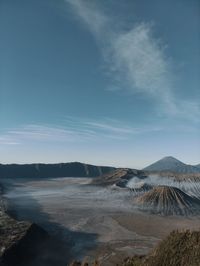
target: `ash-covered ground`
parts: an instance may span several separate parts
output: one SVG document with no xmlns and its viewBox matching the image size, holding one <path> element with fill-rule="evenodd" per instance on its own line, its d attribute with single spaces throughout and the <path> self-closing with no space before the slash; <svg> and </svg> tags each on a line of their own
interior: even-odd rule
<svg viewBox="0 0 200 266">
<path fill-rule="evenodd" d="M 8 199 L 9 210 L 17 219 L 24 220 L 29 220 L 37 223 L 54 235 L 66 241 L 66 250 L 70 251 L 70 257 L 65 259 L 67 264 L 72 258 L 81 259 L 87 256 L 89 260 L 98 259 L 107 263 L 105 265 L 114 265 L 126 257 L 135 254 L 146 254 L 164 237 L 174 229 L 186 228 L 195 229 L 199 229 L 199 217 L 181 217 L 175 216 L 169 217 L 147 214 L 138 211 L 133 201 L 134 193 L 129 189 L 125 189 L 114 186 L 105 187 L 90 185 L 91 179 L 87 178 L 56 178 L 52 179 L 39 179 L 35 180 L 25 179 L 10 179 L 1 181 L 6 189 L 4 196 Z"/>
</svg>

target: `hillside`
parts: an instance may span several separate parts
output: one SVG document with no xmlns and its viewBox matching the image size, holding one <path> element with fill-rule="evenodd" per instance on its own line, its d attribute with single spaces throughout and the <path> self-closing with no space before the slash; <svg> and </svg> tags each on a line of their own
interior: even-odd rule
<svg viewBox="0 0 200 266">
<path fill-rule="evenodd" d="M 123 168 L 121 169 L 116 169 L 101 176 L 95 179 L 94 179 L 92 183 L 98 185 L 113 185 L 115 184 L 121 187 L 124 187 L 129 180 L 133 177 L 136 176 L 142 179 L 146 177 L 143 171 L 137 170 L 135 169 Z"/>
<path fill-rule="evenodd" d="M 158 161 L 148 166 L 143 169 L 145 171 L 156 172 L 169 171 L 179 173 L 200 173 L 200 168 L 199 168 L 196 166 L 188 165 L 180 161 L 173 157 L 169 156 L 167 157 L 165 157 Z"/>
<path fill-rule="evenodd" d="M 46 266 L 51 266 L 58 265 L 62 266 L 66 265 L 66 256 L 69 256 L 68 250 L 66 249 L 66 245 L 60 240 L 54 237 L 49 235 L 45 230 L 36 224 L 31 222 L 25 221 L 19 221 L 9 215 L 5 207 L 7 204 L 2 197 L 2 188 L 0 183 L 0 266 L 25 266 L 29 265 Z"/>
<path fill-rule="evenodd" d="M 191 197 L 179 189 L 174 187 L 162 186 L 157 186 L 159 187 L 155 187 L 151 190 L 145 193 L 141 196 L 136 199 L 136 201 L 140 208 L 143 210 L 158 214 L 167 215 L 185 215 L 198 214 L 200 210 L 200 200 Z"/>
<path fill-rule="evenodd" d="M 78 162 L 72 162 L 70 163 L 48 164 L 22 164 L 24 165 L 16 164 L 0 164 L 0 178 L 36 178 L 59 177 L 96 177 L 102 175 L 111 171 L 115 169 L 116 168 L 111 167 L 101 166 L 96 166 L 82 163 Z"/>
<path fill-rule="evenodd" d="M 182 232 L 174 231 L 155 248 L 149 255 L 145 256 L 134 256 L 133 258 L 129 258 L 121 265 L 124 266 L 181 266 L 199 266 L 200 258 L 200 231 L 191 231 L 187 230 Z"/>
<path fill-rule="evenodd" d="M 126 258 L 122 264 L 118 263 L 116 266 L 165 266 L 199 266 L 200 256 L 200 231 L 192 231 L 186 230 L 184 231 L 172 231 L 166 239 L 162 240 L 158 246 L 154 248 L 152 252 L 147 255 L 136 255 L 131 258 Z M 75 261 L 69 266 L 107 266 L 96 261 L 91 263 Z"/>
</svg>

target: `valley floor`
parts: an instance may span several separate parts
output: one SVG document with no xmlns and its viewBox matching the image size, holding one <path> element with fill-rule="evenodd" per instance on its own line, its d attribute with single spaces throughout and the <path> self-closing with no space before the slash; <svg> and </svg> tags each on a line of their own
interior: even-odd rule
<svg viewBox="0 0 200 266">
<path fill-rule="evenodd" d="M 115 265 L 121 261 L 126 257 L 136 254 L 146 254 L 162 239 L 174 229 L 199 229 L 199 217 L 188 218 L 182 217 L 165 217 L 154 215 L 150 215 L 139 212 L 134 205 L 132 195 L 129 190 L 112 187 L 106 187 L 94 186 L 90 184 L 91 179 L 85 178 L 53 178 L 55 179 L 19 180 L 4 180 L 3 184 L 6 189 L 5 196 L 9 204 L 9 210 L 17 219 L 24 220 L 29 220 L 37 223 L 47 230 L 51 234 L 56 236 L 65 241 L 66 245 L 66 250 L 70 250 L 70 256 L 68 264 L 72 258 L 77 259 L 82 259 L 86 257 L 89 261 L 96 258 L 103 262 L 108 266 Z"/>
</svg>

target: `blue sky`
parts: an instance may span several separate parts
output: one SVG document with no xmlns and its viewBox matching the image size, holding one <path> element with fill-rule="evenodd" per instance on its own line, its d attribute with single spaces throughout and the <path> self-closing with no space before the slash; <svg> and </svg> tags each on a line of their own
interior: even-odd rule
<svg viewBox="0 0 200 266">
<path fill-rule="evenodd" d="M 80 161 L 90 163 L 141 168 L 154 161 L 168 155 L 174 156 L 187 163 L 196 164 L 200 162 L 200 2 L 196 0 L 151 0 L 130 0 L 124 1 L 104 0 L 100 1 L 78 0 L 0 0 L 0 163 L 55 162 Z"/>
</svg>

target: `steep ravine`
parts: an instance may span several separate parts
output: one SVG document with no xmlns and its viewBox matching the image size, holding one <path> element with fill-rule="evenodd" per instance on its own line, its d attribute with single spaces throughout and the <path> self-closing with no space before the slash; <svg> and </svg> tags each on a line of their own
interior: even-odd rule
<svg viewBox="0 0 200 266">
<path fill-rule="evenodd" d="M 3 199 L 2 188 L 0 185 L 0 266 L 35 266 L 33 265 L 41 266 L 66 265 L 64 259 L 62 259 L 63 255 L 68 251 L 64 247 L 60 241 L 50 236 L 44 229 L 37 225 L 37 224 L 25 221 L 18 221 L 12 217 L 7 213 L 5 200 Z"/>
</svg>

